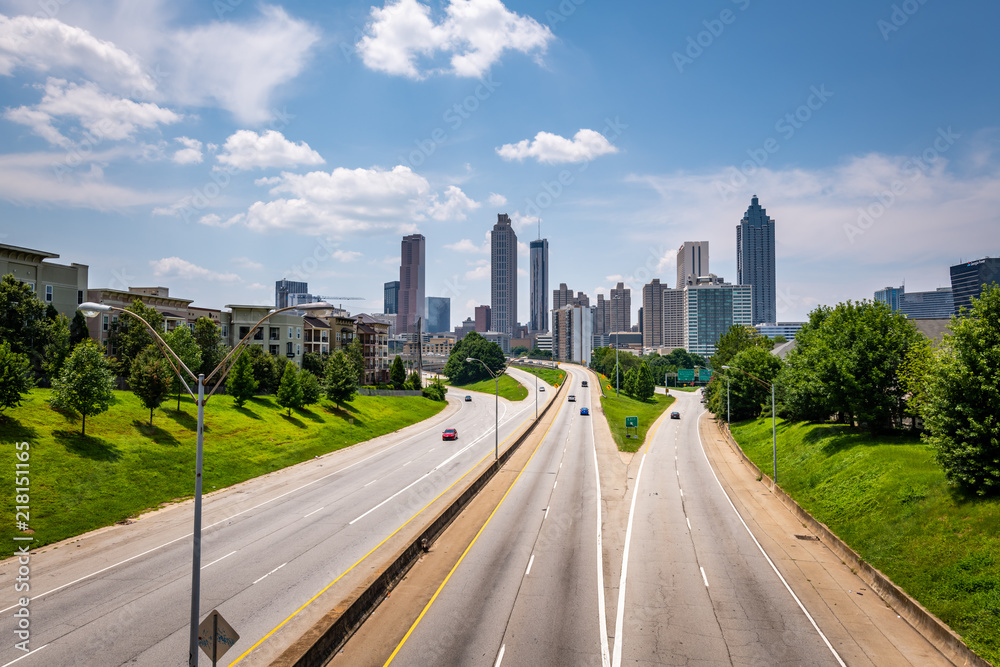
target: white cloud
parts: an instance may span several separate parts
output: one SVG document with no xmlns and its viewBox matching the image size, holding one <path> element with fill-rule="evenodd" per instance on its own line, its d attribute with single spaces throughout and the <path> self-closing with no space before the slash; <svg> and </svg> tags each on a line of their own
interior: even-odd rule
<svg viewBox="0 0 1000 667">
<path fill-rule="evenodd" d="M 437 194 L 432 196 L 428 212 L 431 217 L 437 220 L 467 220 L 467 212 L 480 208 L 481 204 L 471 199 L 457 186 L 452 185 L 445 190 L 445 202 L 439 202 Z"/>
<path fill-rule="evenodd" d="M 464 278 L 471 281 L 483 280 L 490 279 L 491 275 L 491 268 L 489 260 L 479 260 L 475 263 L 475 267 L 465 273 Z"/>
<path fill-rule="evenodd" d="M 152 103 L 140 103 L 107 95 L 94 84 L 89 82 L 80 85 L 55 78 L 50 78 L 45 82 L 43 98 L 38 104 L 31 107 L 19 107 L 6 110 L 4 114 L 8 120 L 29 126 L 37 134 L 53 144 L 67 147 L 74 143 L 55 128 L 54 123 L 58 118 L 77 120 L 95 141 L 130 139 L 140 129 L 153 129 L 159 125 L 176 123 L 182 119 L 181 115 Z"/>
<path fill-rule="evenodd" d="M 245 212 L 231 218 L 230 223 L 239 222 L 256 231 L 288 231 L 301 234 L 340 236 L 346 234 L 367 234 L 384 232 L 411 233 L 416 230 L 415 223 L 429 218 L 445 219 L 449 216 L 463 217 L 469 201 L 459 188 L 447 189 L 444 203 L 440 202 L 439 194 L 432 192 L 427 180 L 407 167 L 399 165 L 388 171 L 380 168 L 364 169 L 335 168 L 332 172 L 315 171 L 304 174 L 284 172 L 279 176 L 257 179 L 256 184 L 270 186 L 270 194 L 288 196 L 266 202 L 258 200 Z"/>
<path fill-rule="evenodd" d="M 175 140 L 186 147 L 176 151 L 171 159 L 178 164 L 184 165 L 201 163 L 203 158 L 202 150 L 202 142 L 198 140 L 185 137 L 179 137 Z"/>
<path fill-rule="evenodd" d="M 55 70 L 61 72 L 72 71 L 81 73 L 88 79 L 99 82 L 119 91 L 127 91 L 134 95 L 148 94 L 156 88 L 153 79 L 144 72 L 140 62 L 110 42 L 100 40 L 86 30 L 65 24 L 56 19 L 25 16 L 8 17 L 0 14 L 0 75 L 11 76 L 16 69 L 23 68 L 44 72 Z"/>
<path fill-rule="evenodd" d="M 151 261 L 150 262 L 154 275 L 158 277 L 177 278 L 191 280 L 207 280 L 219 282 L 238 282 L 241 278 L 235 273 L 221 273 L 209 270 L 175 256 Z"/>
<path fill-rule="evenodd" d="M 599 132 L 588 129 L 581 129 L 574 136 L 572 140 L 546 132 L 538 132 L 533 140 L 526 139 L 514 144 L 506 144 L 496 149 L 497 154 L 506 161 L 515 160 L 522 161 L 528 157 L 536 158 L 537 162 L 551 164 L 562 163 L 585 162 L 606 154 L 617 153 L 618 149 L 614 146 Z"/>
<path fill-rule="evenodd" d="M 445 248 L 452 251 L 465 254 L 477 254 L 485 252 L 488 252 L 488 246 L 485 251 L 481 246 L 476 246 L 470 239 L 462 239 L 455 243 L 444 245 Z"/>
<path fill-rule="evenodd" d="M 333 259 L 343 262 L 352 262 L 363 256 L 361 252 L 355 251 L 347 251 L 338 249 L 338 250 L 333 251 L 332 255 Z"/>
<path fill-rule="evenodd" d="M 264 268 L 262 264 L 252 260 L 247 257 L 235 257 L 230 260 L 232 264 L 247 269 L 256 271 Z"/>
<path fill-rule="evenodd" d="M 221 153 L 217 155 L 217 160 L 222 164 L 241 170 L 272 167 L 291 167 L 299 165 L 316 165 L 324 163 L 324 159 L 304 142 L 296 144 L 286 139 L 282 133 L 270 129 L 259 134 L 250 130 L 239 130 L 227 138 Z"/>
<path fill-rule="evenodd" d="M 371 69 L 415 79 L 423 78 L 432 72 L 448 72 L 461 77 L 479 77 L 484 75 L 507 49 L 539 55 L 544 53 L 549 43 L 554 37 L 549 28 L 528 17 L 509 11 L 500 0 L 449 0 L 443 21 L 437 24 L 431 16 L 431 7 L 415 0 L 397 0 L 371 10 L 372 21 L 366 26 L 366 35 L 356 44 L 364 62 Z M 437 53 L 448 55 L 450 68 L 422 69 L 419 60 L 432 60 Z"/>
<path fill-rule="evenodd" d="M 488 202 L 492 207 L 504 207 L 507 203 L 507 198 L 504 196 L 496 193 L 492 193 L 489 195 Z"/>
<path fill-rule="evenodd" d="M 190 105 L 218 106 L 229 111 L 242 123 L 260 123 L 271 119 L 274 114 L 271 108 L 274 89 L 296 77 L 305 66 L 311 49 L 319 39 L 319 32 L 306 22 L 292 18 L 280 7 L 261 5 L 259 17 L 244 23 L 214 22 L 164 35 L 160 47 L 167 52 L 170 75 L 164 79 L 165 92 L 178 102 Z"/>
</svg>

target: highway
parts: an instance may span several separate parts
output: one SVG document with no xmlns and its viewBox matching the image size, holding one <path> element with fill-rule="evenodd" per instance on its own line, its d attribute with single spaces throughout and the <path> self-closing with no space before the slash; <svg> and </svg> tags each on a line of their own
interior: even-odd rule
<svg viewBox="0 0 1000 667">
<path fill-rule="evenodd" d="M 303 605 L 360 562 L 358 571 L 375 566 L 364 557 L 480 462 L 494 455 L 494 396 L 476 393 L 472 402 L 461 401 L 466 392 L 450 391 L 447 411 L 420 424 L 206 496 L 204 505 L 200 617 L 217 608 L 242 638 L 218 664 L 264 664 L 297 637 L 308 618 L 326 611 L 308 608 L 243 659 L 239 658 Z M 38 549 L 31 559 L 31 654 L 14 649 L 13 640 L 0 645 L 0 666 L 101 665 L 184 666 L 188 658 L 191 570 L 191 502 L 146 515 L 132 525 L 110 527 L 58 545 Z M 500 399 L 500 441 L 535 414 L 534 377 L 511 370 L 530 389 L 528 398 L 515 404 Z M 5 585 L 0 600 L 0 634 L 14 638 L 14 618 L 8 613 L 16 601 L 13 585 Z M 17 570 L 16 559 L 0 563 L 0 581 L 12 582 Z M 442 443 L 441 430 L 457 427 L 460 440 Z M 541 407 L 551 391 L 539 395 Z M 211 402 L 205 412 L 211 424 Z"/>
<path fill-rule="evenodd" d="M 574 665 L 608 665 L 607 633 L 604 624 L 603 558 L 600 540 L 601 525 L 596 453 L 591 417 L 579 415 L 579 408 L 591 405 L 590 389 L 579 387 L 588 374 L 571 366 L 563 366 L 570 374 L 565 392 L 576 396 L 577 402 L 558 405 L 559 414 L 499 508 L 417 626 L 392 660 L 393 665 Z"/>
</svg>

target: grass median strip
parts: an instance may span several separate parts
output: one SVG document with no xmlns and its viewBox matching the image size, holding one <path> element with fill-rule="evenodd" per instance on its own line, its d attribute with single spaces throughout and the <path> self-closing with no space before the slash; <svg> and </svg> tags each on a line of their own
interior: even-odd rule
<svg viewBox="0 0 1000 667">
<path fill-rule="evenodd" d="M 131 392 L 115 392 L 116 402 L 108 412 L 87 419 L 87 437 L 79 435 L 79 422 L 52 409 L 46 402 L 51 392 L 46 389 L 34 389 L 23 404 L 0 422 L 0 438 L 5 442 L 29 442 L 32 462 L 31 523 L 35 548 L 130 518 L 160 505 L 190 497 L 194 484 L 196 409 L 192 400 L 183 398 L 180 413 L 168 404 L 155 412 L 153 427 L 148 426 L 149 413 Z M 257 397 L 237 409 L 230 397 L 216 396 L 205 406 L 205 421 L 203 490 L 208 493 L 402 428 L 437 414 L 446 404 L 419 397 L 359 397 L 340 408 L 328 403 L 294 411 L 289 418 L 270 396 Z M 0 557 L 10 556 L 14 526 L 0 526 Z M 14 449 L 6 446 L 0 453 L 0 464 L 13 471 Z M 14 509 L 12 497 L 4 501 L 11 517 Z"/>
<path fill-rule="evenodd" d="M 500 376 L 498 392 L 499 396 L 514 402 L 520 401 L 526 398 L 528 394 L 528 390 L 515 379 L 507 375 Z M 494 380 L 491 378 L 482 381 L 465 385 L 449 385 L 456 389 L 460 394 L 463 391 L 472 391 L 490 394 L 494 394 L 496 389 Z"/>
<path fill-rule="evenodd" d="M 567 372 L 559 369 L 541 368 L 537 368 L 526 366 L 515 366 L 520 370 L 535 375 L 540 379 L 554 387 L 557 387 L 562 384 L 566 377 Z"/>
<path fill-rule="evenodd" d="M 1000 498 L 984 499 L 965 497 L 949 485 L 930 447 L 913 434 L 873 435 L 844 426 L 777 421 L 778 478 L 782 488 L 816 519 L 825 524 L 855 551 L 963 637 L 970 649 L 994 664 L 1000 664 L 1000 514 Z M 765 419 L 733 425 L 732 433 L 748 456 L 763 470 L 771 471 L 772 460 L 771 420 Z"/>
<path fill-rule="evenodd" d="M 676 399 L 671 396 L 656 394 L 647 402 L 639 401 L 627 396 L 623 392 L 618 398 L 614 394 L 613 386 L 601 399 L 601 404 L 613 437 L 620 451 L 636 452 L 645 441 L 649 429 L 656 420 Z M 625 417 L 638 417 L 638 429 L 626 429 Z M 601 375 L 601 381 L 607 385 L 608 379 Z M 628 433 L 633 436 L 627 438 Z"/>
</svg>

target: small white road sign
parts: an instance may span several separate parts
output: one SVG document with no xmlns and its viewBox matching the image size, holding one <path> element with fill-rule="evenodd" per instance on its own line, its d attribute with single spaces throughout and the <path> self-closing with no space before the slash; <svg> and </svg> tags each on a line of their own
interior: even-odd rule
<svg viewBox="0 0 1000 667">
<path fill-rule="evenodd" d="M 239 638 L 238 634 L 225 620 L 217 610 L 213 610 L 199 626 L 199 646 L 213 662 L 213 665 L 234 645 Z"/>
</svg>

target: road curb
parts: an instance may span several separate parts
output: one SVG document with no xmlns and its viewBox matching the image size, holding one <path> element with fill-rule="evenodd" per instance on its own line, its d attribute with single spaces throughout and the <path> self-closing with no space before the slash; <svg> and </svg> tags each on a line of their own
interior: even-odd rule
<svg viewBox="0 0 1000 667">
<path fill-rule="evenodd" d="M 824 524 L 813 517 L 785 492 L 744 453 L 727 428 L 706 413 L 706 419 L 711 419 L 730 447 L 748 469 L 756 475 L 757 480 L 804 524 L 818 535 L 823 542 L 875 592 L 893 609 L 949 660 L 964 667 L 993 667 L 990 663 L 973 652 L 951 628 L 895 584 L 884 574 L 864 560 Z"/>
<path fill-rule="evenodd" d="M 478 493 L 494 476 L 527 438 L 532 434 L 552 406 L 556 405 L 566 383 L 564 382 L 556 390 L 539 414 L 505 451 L 463 490 L 459 497 L 438 513 L 428 525 L 385 566 L 379 569 L 372 579 L 360 587 L 340 605 L 327 614 L 271 663 L 272 667 L 321 667 L 327 664 L 403 578 L 424 552 L 424 543 L 429 547 L 444 531 Z"/>
</svg>

